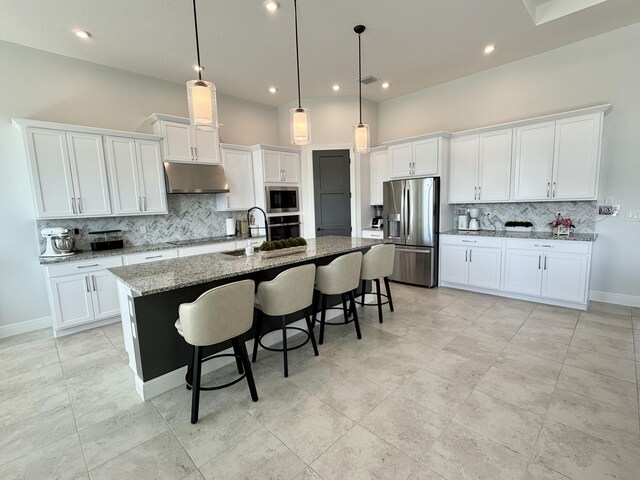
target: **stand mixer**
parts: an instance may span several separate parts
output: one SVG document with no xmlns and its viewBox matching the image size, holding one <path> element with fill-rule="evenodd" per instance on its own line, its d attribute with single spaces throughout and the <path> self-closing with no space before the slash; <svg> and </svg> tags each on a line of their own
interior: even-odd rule
<svg viewBox="0 0 640 480">
<path fill-rule="evenodd" d="M 40 234 L 46 241 L 45 251 L 40 255 L 43 257 L 58 257 L 74 255 L 73 248 L 74 244 L 74 240 L 69 229 L 58 227 L 53 227 L 51 228 L 45 228 L 41 229 Z"/>
</svg>

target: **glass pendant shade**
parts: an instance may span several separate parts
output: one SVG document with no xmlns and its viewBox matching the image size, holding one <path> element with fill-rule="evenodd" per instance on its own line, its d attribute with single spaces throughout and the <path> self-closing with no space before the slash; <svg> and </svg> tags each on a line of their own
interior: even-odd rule
<svg viewBox="0 0 640 480">
<path fill-rule="evenodd" d="M 301 107 L 290 110 L 290 131 L 292 144 L 299 145 L 305 145 L 310 144 L 310 130 L 308 114 L 309 116 L 309 110 Z"/>
<path fill-rule="evenodd" d="M 369 125 L 360 123 L 354 126 L 354 140 L 355 152 L 361 153 L 365 153 L 369 152 L 370 148 L 370 144 Z"/>
<path fill-rule="evenodd" d="M 190 121 L 191 125 L 211 126 L 217 129 L 218 123 L 216 90 L 215 85 L 211 82 L 200 80 L 194 80 L 187 82 L 187 89 L 189 113 Z"/>
</svg>

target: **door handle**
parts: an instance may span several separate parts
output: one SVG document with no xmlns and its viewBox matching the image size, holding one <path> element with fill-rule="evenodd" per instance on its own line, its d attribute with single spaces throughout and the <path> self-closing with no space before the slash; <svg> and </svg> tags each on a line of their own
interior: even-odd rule
<svg viewBox="0 0 640 480">
<path fill-rule="evenodd" d="M 410 192 L 409 188 L 406 188 L 406 215 L 405 213 L 406 219 L 406 227 L 405 225 L 406 235 L 409 236 L 410 234 L 410 213 L 411 215 L 410 208 Z"/>
<path fill-rule="evenodd" d="M 75 202 L 75 198 L 73 197 L 69 197 L 71 198 L 72 210 L 74 214 L 77 214 L 76 206 Z"/>
<path fill-rule="evenodd" d="M 79 266 L 76 268 L 81 269 L 86 268 L 97 267 L 100 265 L 98 264 L 90 264 L 92 265 L 87 265 Z"/>
<path fill-rule="evenodd" d="M 481 200 L 481 186 L 478 186 L 478 200 Z"/>
<path fill-rule="evenodd" d="M 469 249 L 469 261 L 471 264 L 472 260 L 472 249 Z"/>
<path fill-rule="evenodd" d="M 469 250 L 465 249 L 465 262 L 468 262 L 468 251 Z"/>
<path fill-rule="evenodd" d="M 194 150 L 193 147 L 190 147 L 190 151 L 192 160 L 196 161 L 195 160 Z"/>
<path fill-rule="evenodd" d="M 230 207 L 230 201 L 228 193 L 226 196 L 227 209 L 231 208 Z"/>
<path fill-rule="evenodd" d="M 474 187 L 474 201 L 477 200 L 477 187 Z"/>
<path fill-rule="evenodd" d="M 146 211 L 147 209 L 147 203 L 146 196 L 144 196 L 142 197 L 143 201 L 143 210 Z"/>
<path fill-rule="evenodd" d="M 82 212 L 81 198 L 79 197 L 77 197 L 77 204 L 78 214 L 81 214 Z"/>
<path fill-rule="evenodd" d="M 145 259 L 149 260 L 147 259 L 160 258 L 164 255 L 156 255 L 152 256 L 145 257 Z"/>
<path fill-rule="evenodd" d="M 86 292 L 90 293 L 90 288 L 88 278 L 88 276 L 85 276 L 85 280 Z"/>
<path fill-rule="evenodd" d="M 194 147 L 195 160 L 197 161 L 198 159 L 197 147 Z"/>
<path fill-rule="evenodd" d="M 556 183 L 555 181 L 553 182 L 552 197 L 554 197 L 555 199 L 556 193 Z"/>
<path fill-rule="evenodd" d="M 545 254 L 544 261 L 544 270 L 547 270 L 547 258 L 548 258 Z"/>
<path fill-rule="evenodd" d="M 139 211 L 143 210 L 141 208 L 141 199 L 138 195 L 137 200 L 137 207 L 138 211 Z"/>
<path fill-rule="evenodd" d="M 546 197 L 549 198 L 550 196 L 550 182 L 547 182 L 547 192 Z"/>
<path fill-rule="evenodd" d="M 93 291 L 97 291 L 95 275 L 91 275 L 92 281 Z"/>
<path fill-rule="evenodd" d="M 541 267 L 541 257 L 539 254 L 539 263 L 538 268 L 540 271 Z"/>
</svg>

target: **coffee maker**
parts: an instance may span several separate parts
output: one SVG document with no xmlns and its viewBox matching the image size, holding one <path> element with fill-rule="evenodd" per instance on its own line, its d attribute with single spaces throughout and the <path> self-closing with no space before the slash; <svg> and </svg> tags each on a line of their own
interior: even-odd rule
<svg viewBox="0 0 640 480">
<path fill-rule="evenodd" d="M 375 229 L 382 229 L 383 225 L 383 206 L 381 205 L 374 205 L 372 206 L 373 212 L 373 218 L 371 223 L 371 227 Z"/>
</svg>

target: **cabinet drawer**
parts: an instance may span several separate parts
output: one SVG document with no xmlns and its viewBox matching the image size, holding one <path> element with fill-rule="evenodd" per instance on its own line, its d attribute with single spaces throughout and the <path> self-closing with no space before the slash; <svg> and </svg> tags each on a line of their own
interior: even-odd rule
<svg viewBox="0 0 640 480">
<path fill-rule="evenodd" d="M 70 262 L 66 262 L 59 264 L 49 265 L 45 267 L 48 278 L 50 278 L 73 274 L 91 272 L 113 267 L 122 266 L 122 256 L 111 256 L 109 257 L 102 257 L 79 261 Z"/>
<path fill-rule="evenodd" d="M 123 257 L 125 265 L 131 265 L 175 258 L 178 257 L 177 248 L 164 250 L 144 252 L 126 255 Z"/>
<path fill-rule="evenodd" d="M 585 242 L 566 240 L 546 240 L 512 239 L 506 239 L 506 249 L 534 250 L 541 251 L 547 251 L 565 253 L 588 254 L 590 249 L 589 242 Z"/>
<path fill-rule="evenodd" d="M 384 237 L 384 232 L 381 230 L 362 230 L 362 238 L 379 239 L 383 239 Z"/>
<path fill-rule="evenodd" d="M 440 243 L 447 245 L 458 245 L 470 247 L 476 246 L 479 247 L 491 247 L 502 248 L 502 238 L 491 238 L 478 236 L 440 235 Z"/>
<path fill-rule="evenodd" d="M 178 257 L 186 257 L 196 255 L 219 252 L 235 249 L 235 241 L 228 242 L 211 244 L 182 247 L 178 249 Z"/>
</svg>

